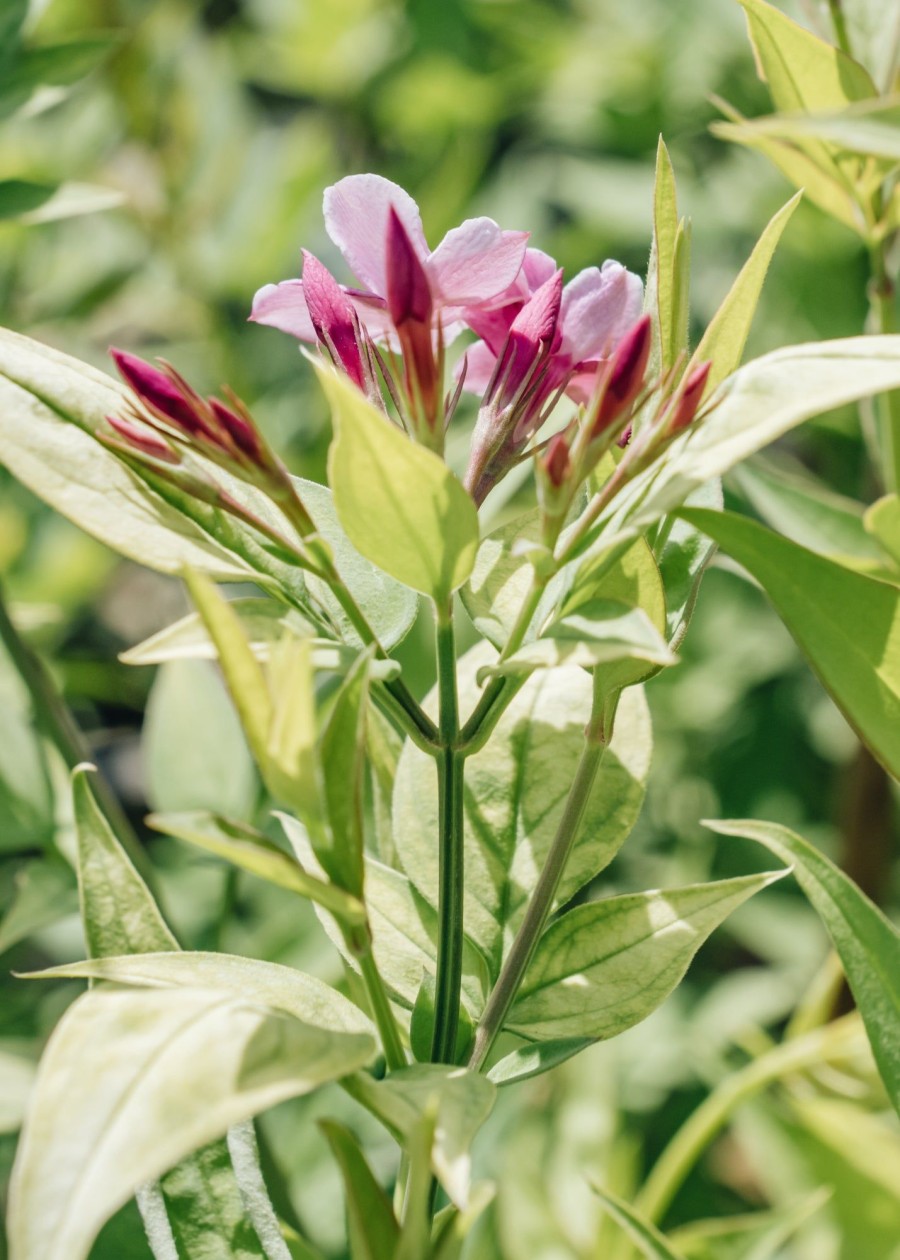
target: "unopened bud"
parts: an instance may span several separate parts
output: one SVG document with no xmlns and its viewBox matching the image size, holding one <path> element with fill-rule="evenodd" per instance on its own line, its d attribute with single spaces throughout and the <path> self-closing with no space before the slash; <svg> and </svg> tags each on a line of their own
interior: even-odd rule
<svg viewBox="0 0 900 1260">
<path fill-rule="evenodd" d="M 228 407 L 217 398 L 213 397 L 208 400 L 210 408 L 222 428 L 238 450 L 255 462 L 262 462 L 264 451 L 258 434 L 249 419 Z"/>
<path fill-rule="evenodd" d="M 398 329 L 407 322 L 430 324 L 433 304 L 428 278 L 421 261 L 398 214 L 392 206 L 389 211 L 386 242 L 387 304 L 392 321 Z"/>
<path fill-rule="evenodd" d="M 703 397 L 712 365 L 711 361 L 706 361 L 697 366 L 685 380 L 683 387 L 670 406 L 665 421 L 664 433 L 667 438 L 672 437 L 687 428 L 694 419 Z"/>
<path fill-rule="evenodd" d="M 364 388 L 364 375 L 362 359 L 357 339 L 357 328 L 352 303 L 328 270 L 313 254 L 303 250 L 303 291 L 312 324 L 319 342 L 337 359 L 337 363 L 360 389 Z"/>
<path fill-rule="evenodd" d="M 111 347 L 110 352 L 122 377 L 142 402 L 150 411 L 189 433 L 204 432 L 205 427 L 198 417 L 194 403 L 167 374 L 135 356 Z"/>
<path fill-rule="evenodd" d="M 175 450 L 160 436 L 146 426 L 137 424 L 123 417 L 108 415 L 105 419 L 133 452 L 170 464 L 177 464 L 180 460 L 180 454 Z"/>
<path fill-rule="evenodd" d="M 650 352 L 652 335 L 652 323 L 650 317 L 645 315 L 625 334 L 616 349 L 609 365 L 603 393 L 592 429 L 592 437 L 598 437 L 629 409 L 642 390 Z"/>
<path fill-rule="evenodd" d="M 571 459 L 568 443 L 564 433 L 558 433 L 551 440 L 542 458 L 543 466 L 549 481 L 554 488 L 560 488 L 567 479 L 571 470 Z"/>
</svg>

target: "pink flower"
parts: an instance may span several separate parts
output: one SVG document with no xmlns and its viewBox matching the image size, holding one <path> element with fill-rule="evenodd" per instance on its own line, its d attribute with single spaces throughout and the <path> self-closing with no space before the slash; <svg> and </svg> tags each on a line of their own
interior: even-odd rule
<svg viewBox="0 0 900 1260">
<path fill-rule="evenodd" d="M 397 277 L 391 277 L 388 243 L 391 210 L 403 228 L 426 282 L 433 313 L 440 318 L 445 339 L 462 329 L 462 312 L 487 307 L 513 284 L 523 263 L 528 233 L 502 230 L 493 220 L 483 217 L 468 220 L 448 232 L 434 251 L 428 249 L 417 204 L 401 187 L 376 174 L 362 174 L 345 178 L 325 191 L 323 206 L 327 231 L 363 288 L 345 288 L 367 333 L 377 340 L 391 335 L 392 323 L 388 303 L 392 283 L 396 286 Z M 255 295 L 250 319 L 286 331 L 303 342 L 318 340 L 304 294 L 304 280 L 295 279 L 265 286 Z"/>
</svg>

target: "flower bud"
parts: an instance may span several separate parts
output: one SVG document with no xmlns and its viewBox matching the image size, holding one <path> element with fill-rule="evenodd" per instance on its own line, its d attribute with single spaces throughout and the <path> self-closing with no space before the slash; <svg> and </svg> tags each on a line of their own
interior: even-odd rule
<svg viewBox="0 0 900 1260">
<path fill-rule="evenodd" d="M 191 434 L 206 432 L 206 427 L 198 415 L 194 399 L 183 391 L 170 376 L 135 356 L 111 346 L 110 353 L 122 377 L 145 406 L 156 416 Z"/>
<path fill-rule="evenodd" d="M 550 441 L 542 458 L 543 467 L 550 484 L 555 488 L 561 487 L 567 479 L 571 471 L 571 459 L 568 443 L 564 433 L 558 433 Z"/>
<path fill-rule="evenodd" d="M 387 289 L 386 295 L 389 314 L 396 328 L 408 322 L 430 324 L 433 305 L 428 277 L 402 221 L 392 206 L 388 218 L 386 251 Z"/>
<path fill-rule="evenodd" d="M 705 361 L 696 367 L 686 379 L 680 392 L 669 405 L 664 422 L 664 437 L 670 438 L 687 428 L 694 419 L 703 397 L 712 365 L 712 361 Z"/>
<path fill-rule="evenodd" d="M 303 294 L 317 338 L 332 356 L 336 363 L 361 390 L 365 383 L 362 358 L 357 338 L 357 323 L 352 303 L 327 269 L 314 255 L 303 249 Z"/>
<path fill-rule="evenodd" d="M 129 449 L 135 453 L 167 463 L 176 464 L 180 461 L 180 454 L 174 449 L 160 436 L 147 426 L 137 424 L 125 418 L 113 415 L 107 415 L 106 420 L 119 436 L 123 438 Z"/>
<path fill-rule="evenodd" d="M 603 392 L 592 428 L 591 437 L 598 437 L 629 409 L 642 390 L 650 352 L 652 335 L 652 325 L 650 317 L 645 315 L 633 325 L 620 342 L 609 364 Z"/>
</svg>

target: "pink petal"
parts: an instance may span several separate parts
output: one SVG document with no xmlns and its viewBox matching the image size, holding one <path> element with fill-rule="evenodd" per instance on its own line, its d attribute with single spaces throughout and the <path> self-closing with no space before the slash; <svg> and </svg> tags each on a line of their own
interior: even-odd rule
<svg viewBox="0 0 900 1260">
<path fill-rule="evenodd" d="M 520 278 L 527 283 L 527 293 L 532 293 L 550 278 L 557 269 L 557 264 L 553 258 L 540 249 L 531 247 L 526 250 Z"/>
<path fill-rule="evenodd" d="M 315 342 L 317 338 L 304 296 L 303 283 L 298 278 L 275 284 L 268 284 L 258 291 L 254 298 L 250 317 L 251 321 L 274 327 L 291 335 L 302 341 Z"/>
<path fill-rule="evenodd" d="M 375 174 L 362 174 L 345 178 L 325 190 L 323 204 L 326 227 L 331 238 L 339 248 L 355 276 L 369 289 L 381 296 L 386 296 L 386 246 L 389 209 L 394 208 L 416 250 L 424 262 L 428 252 L 418 207 L 411 197 L 396 184 Z"/>
<path fill-rule="evenodd" d="M 484 343 L 479 341 L 467 349 L 464 358 L 466 366 L 466 372 L 464 384 L 464 391 L 478 395 L 483 395 L 492 377 L 496 363 L 496 357 Z M 462 359 L 456 370 L 457 380 L 462 369 Z"/>
<path fill-rule="evenodd" d="M 620 337 L 639 318 L 642 296 L 642 281 L 616 262 L 608 260 L 601 269 L 594 267 L 583 270 L 569 282 L 563 293 L 560 320 L 563 335 L 562 350 L 570 355 L 574 364 L 589 359 L 607 358 Z"/>
<path fill-rule="evenodd" d="M 443 304 L 464 305 L 484 302 L 500 294 L 514 282 L 522 266 L 528 234 L 524 232 L 504 231 L 491 219 L 483 217 L 469 220 L 448 232 L 428 260 L 427 265 L 433 287 Z"/>
</svg>

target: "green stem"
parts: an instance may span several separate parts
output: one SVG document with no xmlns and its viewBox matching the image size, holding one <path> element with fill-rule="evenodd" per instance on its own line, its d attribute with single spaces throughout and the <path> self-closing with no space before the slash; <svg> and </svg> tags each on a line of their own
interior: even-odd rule
<svg viewBox="0 0 900 1260">
<path fill-rule="evenodd" d="M 91 751 L 69 708 L 40 657 L 19 633 L 9 614 L 0 586 L 0 638 L 30 694 L 36 721 L 57 749 L 69 770 L 84 762 L 93 761 Z M 92 789 L 98 806 L 135 865 L 147 876 L 147 863 L 140 843 L 117 798 L 103 774 L 99 770 L 92 780 Z"/>
<path fill-rule="evenodd" d="M 841 0 L 828 0 L 830 13 L 837 41 L 840 48 L 846 55 L 853 56 L 845 17 L 843 11 Z"/>
<path fill-rule="evenodd" d="M 387 1066 L 390 1071 L 396 1071 L 407 1066 L 407 1059 L 400 1037 L 399 1032 L 381 976 L 370 948 L 359 957 L 360 969 L 381 1041 Z"/>
<path fill-rule="evenodd" d="M 438 940 L 432 1061 L 450 1063 L 455 1062 L 462 972 L 464 876 L 463 815 L 464 756 L 459 749 L 459 728 L 454 625 L 451 604 L 437 608 L 436 640 L 439 704 L 439 732 L 441 745 L 436 755 L 439 792 L 439 879 L 438 902 L 439 936 Z"/>
<path fill-rule="evenodd" d="M 864 1036 L 858 1015 L 854 1013 L 825 1027 L 778 1045 L 723 1081 L 689 1117 L 660 1156 L 635 1201 L 635 1207 L 650 1221 L 659 1222 L 700 1156 L 738 1107 L 770 1084 L 789 1074 L 851 1057 L 858 1051 Z"/>
<path fill-rule="evenodd" d="M 592 714 L 585 732 L 585 741 L 580 761 L 549 851 L 516 936 L 487 1002 L 476 1032 L 474 1044 L 468 1066 L 475 1071 L 482 1067 L 502 1027 L 523 980 L 553 905 L 561 878 L 575 842 L 606 746 L 607 736 L 606 697 L 595 674 Z"/>
<path fill-rule="evenodd" d="M 900 391 L 892 391 L 881 395 L 876 399 L 877 432 L 884 485 L 888 492 L 897 492 L 900 488 Z M 886 243 L 881 241 L 871 249 L 871 275 L 869 294 L 871 322 L 881 334 L 891 334 L 897 332 L 896 295 L 894 281 L 888 268 Z"/>
</svg>

